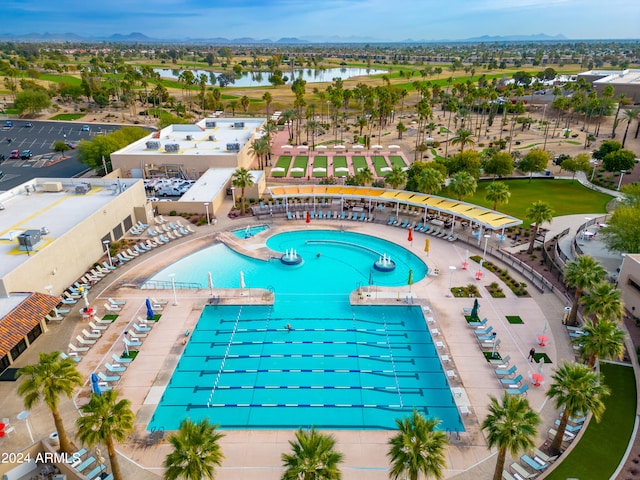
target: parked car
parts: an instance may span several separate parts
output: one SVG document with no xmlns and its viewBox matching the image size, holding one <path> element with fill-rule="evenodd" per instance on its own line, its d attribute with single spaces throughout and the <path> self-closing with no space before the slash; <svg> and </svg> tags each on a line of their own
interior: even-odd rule
<svg viewBox="0 0 640 480">
<path fill-rule="evenodd" d="M 23 159 L 28 159 L 32 158 L 33 155 L 31 151 L 31 150 L 26 149 L 28 150 L 23 150 L 20 155 L 20 158 Z"/>
<path fill-rule="evenodd" d="M 11 120 L 7 120 L 5 123 L 5 128 L 9 128 L 13 127 L 13 122 Z"/>
<path fill-rule="evenodd" d="M 67 141 L 65 141 L 65 144 L 71 149 L 76 149 L 77 145 L 75 142 Z"/>
<path fill-rule="evenodd" d="M 33 122 L 26 122 L 24 125 L 25 128 L 31 128 L 33 126 L 32 123 Z"/>
<path fill-rule="evenodd" d="M 89 125 L 84 125 L 81 127 L 81 131 L 85 132 L 89 132 L 90 130 L 90 129 Z"/>
<path fill-rule="evenodd" d="M 12 150 L 9 156 L 10 159 L 16 159 L 20 158 L 20 151 L 18 150 Z"/>
<path fill-rule="evenodd" d="M 178 187 L 170 186 L 162 186 L 157 189 L 157 192 L 158 196 L 166 197 L 167 196 L 180 196 L 184 194 L 185 193 L 183 190 Z"/>
</svg>

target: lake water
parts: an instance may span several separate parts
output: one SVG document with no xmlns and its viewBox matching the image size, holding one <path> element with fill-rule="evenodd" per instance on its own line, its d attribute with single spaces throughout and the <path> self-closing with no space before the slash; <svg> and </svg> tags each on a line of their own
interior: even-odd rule
<svg viewBox="0 0 640 480">
<path fill-rule="evenodd" d="M 315 68 L 297 69 L 293 70 L 296 77 L 292 78 L 290 70 L 282 69 L 284 76 L 288 77 L 287 83 L 292 83 L 295 78 L 301 78 L 309 83 L 332 82 L 334 78 L 346 79 L 359 76 L 366 76 L 389 73 L 387 71 L 375 69 L 344 67 L 346 68 L 335 68 L 319 69 Z M 234 83 L 228 86 L 241 87 L 247 87 L 270 86 L 269 79 L 270 72 L 243 72 L 241 78 L 237 78 Z M 181 70 L 171 69 L 161 69 L 157 68 L 153 70 L 163 78 L 178 80 Z M 212 72 L 204 70 L 191 70 L 197 80 L 201 74 L 206 75 L 209 80 L 208 84 L 213 84 L 216 78 L 221 72 Z"/>
</svg>

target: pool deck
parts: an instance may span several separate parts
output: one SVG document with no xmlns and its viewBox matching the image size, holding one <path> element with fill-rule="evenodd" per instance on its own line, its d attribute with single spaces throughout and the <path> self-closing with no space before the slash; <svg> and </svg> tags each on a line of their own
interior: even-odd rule
<svg viewBox="0 0 640 480">
<path fill-rule="evenodd" d="M 351 302 L 361 304 L 401 304 L 408 301 L 424 306 L 430 329 L 438 329 L 433 341 L 442 342 L 443 369 L 453 371 L 449 379 L 458 407 L 467 407 L 470 413 L 462 415 L 467 432 L 449 434 L 450 446 L 446 449 L 447 478 L 459 480 L 490 478 L 495 467 L 495 451 L 488 451 L 480 424 L 487 414 L 488 395 L 501 396 L 503 389 L 492 368 L 485 360 L 472 329 L 466 325 L 463 309 L 472 307 L 473 300 L 448 296 L 449 286 L 477 285 L 480 291 L 480 317 L 487 317 L 500 339 L 500 355 L 509 355 L 529 386 L 527 398 L 534 409 L 541 412 L 544 420 L 539 429 L 538 447 L 543 444 L 557 414 L 544 394 L 549 383 L 536 387 L 528 379 L 539 367 L 526 360 L 530 347 L 548 355 L 553 363 L 545 365 L 543 373 L 548 377 L 561 360 L 573 360 L 574 353 L 561 321 L 564 305 L 555 295 L 530 289 L 531 298 L 518 298 L 488 270 L 483 280 L 476 282 L 473 269 L 462 270 L 461 266 L 467 254 L 482 254 L 481 250 L 464 244 L 431 237 L 429 253 L 424 252 L 424 235 L 414 233 L 414 242 L 409 244 L 405 229 L 377 224 L 333 220 L 303 221 L 273 221 L 269 230 L 249 239 L 231 239 L 223 232 L 255 224 L 255 219 L 237 220 L 220 218 L 216 225 L 197 227 L 197 233 L 161 247 L 119 268 L 92 289 L 88 298 L 101 316 L 105 314 L 103 306 L 109 297 L 127 301 L 119 315 L 77 365 L 87 382 L 73 401 L 63 400 L 61 408 L 67 429 L 75 434 L 76 404 L 85 404 L 90 394 L 90 374 L 104 370 L 104 364 L 123 352 L 122 337 L 137 317 L 146 315 L 145 298 L 150 297 L 167 301 L 161 319 L 144 339 L 137 358 L 129 366 L 116 387 L 123 397 L 129 399 L 137 416 L 135 434 L 126 442 L 119 445 L 125 477 L 143 480 L 157 478 L 162 474 L 162 462 L 171 449 L 166 439 L 150 446 L 145 428 L 184 349 L 186 330 L 192 331 L 211 295 L 210 289 L 177 291 L 176 305 L 171 290 L 140 290 L 134 287 L 155 272 L 188 254 L 220 240 L 252 256 L 269 254 L 263 244 L 267 237 L 281 231 L 322 228 L 336 228 L 373 235 L 402 245 L 424 260 L 432 271 L 439 271 L 412 285 L 395 288 L 374 288 L 369 295 L 352 292 Z M 221 444 L 225 459 L 216 476 L 221 480 L 237 480 L 249 475 L 266 480 L 278 480 L 282 473 L 281 453 L 290 451 L 291 431 L 225 431 Z M 388 478 L 387 443 L 394 431 L 332 431 L 345 458 L 342 470 L 344 479 L 381 480 Z M 37 361 L 37 352 L 67 349 L 67 344 L 88 326 L 76 307 L 61 324 L 51 324 L 49 333 L 19 358 L 18 367 Z M 274 300 L 266 290 L 247 289 L 214 289 L 212 294 L 225 304 L 268 304 Z M 18 382 L 0 382 L 0 417 L 14 418 L 23 408 L 21 399 L 14 394 Z M 47 436 L 53 429 L 50 413 L 42 404 L 31 411 L 31 427 L 36 438 Z M 18 450 L 30 443 L 23 422 L 11 420 L 16 428 L 14 435 L 3 440 L 2 450 Z M 493 299 L 484 287 L 495 281 L 502 285 L 507 298 Z M 544 347 L 538 345 L 537 339 L 545 327 L 549 340 Z M 519 315 L 525 323 L 516 325 L 507 322 L 506 315 Z"/>
</svg>

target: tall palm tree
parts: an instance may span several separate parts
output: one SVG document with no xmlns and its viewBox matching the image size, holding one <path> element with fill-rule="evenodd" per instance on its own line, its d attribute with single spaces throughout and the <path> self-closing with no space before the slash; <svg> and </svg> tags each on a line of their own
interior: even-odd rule
<svg viewBox="0 0 640 480">
<path fill-rule="evenodd" d="M 544 222 L 550 222 L 553 218 L 553 211 L 551 207 L 548 203 L 541 201 L 537 201 L 532 204 L 532 206 L 527 209 L 526 213 L 528 219 L 532 221 L 534 228 L 529 246 L 527 252 L 530 255 L 533 251 L 535 242 L 539 228 Z"/>
<path fill-rule="evenodd" d="M 457 195 L 457 199 L 461 201 L 464 196 L 473 194 L 477 188 L 477 182 L 475 178 L 469 173 L 465 171 L 460 171 L 453 175 L 450 181 L 449 188 Z"/>
<path fill-rule="evenodd" d="M 584 335 L 573 339 L 573 343 L 579 346 L 579 354 L 581 359 L 585 361 L 590 368 L 594 368 L 596 362 L 600 359 L 607 359 L 611 358 L 618 359 L 622 358 L 624 351 L 624 343 L 625 333 L 618 327 L 617 323 L 610 320 L 602 319 L 595 323 L 589 320 L 583 327 Z"/>
<path fill-rule="evenodd" d="M 372 172 L 368 167 L 364 167 L 357 171 L 354 177 L 355 177 L 355 182 L 359 185 L 366 186 L 364 185 L 369 185 L 374 181 L 374 177 Z"/>
<path fill-rule="evenodd" d="M 554 401 L 555 408 L 560 409 L 564 408 L 557 431 L 550 447 L 553 455 L 560 454 L 563 438 L 569 418 L 578 414 L 592 413 L 595 420 L 599 421 L 605 408 L 602 398 L 610 394 L 609 388 L 600 383 L 598 376 L 586 365 L 575 363 L 564 363 L 552 375 L 553 382 L 547 392 L 547 396 Z"/>
<path fill-rule="evenodd" d="M 216 431 L 217 426 L 209 424 L 208 419 L 204 419 L 197 423 L 188 418 L 181 422 L 179 430 L 169 437 L 169 442 L 173 447 L 173 452 L 167 455 L 164 462 L 165 471 L 164 480 L 176 480 L 180 479 L 191 480 L 200 480 L 204 478 L 213 479 L 215 475 L 215 468 L 221 465 L 224 458 L 219 442 L 224 435 Z"/>
<path fill-rule="evenodd" d="M 503 182 L 492 182 L 486 189 L 486 199 L 493 202 L 492 210 L 496 210 L 498 203 L 507 204 L 511 195 L 508 186 Z"/>
<path fill-rule="evenodd" d="M 313 427 L 308 432 L 300 429 L 295 433 L 296 441 L 288 441 L 292 449 L 292 454 L 283 453 L 281 457 L 286 469 L 282 476 L 282 480 L 341 480 L 341 473 L 339 466 L 343 460 L 343 454 L 335 449 L 335 438 L 330 435 L 319 433 Z"/>
<path fill-rule="evenodd" d="M 460 144 L 460 151 L 463 152 L 466 145 L 470 145 L 471 146 L 475 145 L 475 141 L 473 139 L 473 134 L 470 130 L 464 129 L 457 129 L 456 136 L 451 139 L 451 144 L 454 145 Z"/>
<path fill-rule="evenodd" d="M 532 449 L 537 433 L 536 427 L 541 422 L 538 413 L 531 409 L 527 400 L 518 396 L 511 396 L 506 392 L 504 392 L 501 404 L 496 397 L 490 396 L 489 413 L 482 423 L 481 428 L 487 432 L 487 441 L 490 448 L 497 447 L 498 453 L 493 480 L 501 480 L 507 452 L 514 456 L 521 451 Z"/>
<path fill-rule="evenodd" d="M 121 442 L 125 440 L 128 434 L 133 432 L 135 416 L 130 408 L 131 402 L 127 399 L 118 400 L 118 393 L 114 390 L 104 391 L 101 395 L 93 395 L 88 403 L 79 408 L 84 415 L 78 418 L 76 422 L 78 429 L 77 437 L 85 444 L 91 446 L 104 443 L 106 445 L 112 472 L 114 480 L 123 480 L 115 447 L 115 441 Z"/>
<path fill-rule="evenodd" d="M 591 289 L 598 283 L 606 277 L 607 273 L 603 266 L 599 262 L 589 255 L 580 255 L 573 261 L 566 262 L 564 273 L 564 281 L 567 287 L 575 288 L 575 292 L 573 300 L 572 307 L 568 320 L 569 325 L 577 325 L 577 315 L 580 299 L 585 292 Z"/>
<path fill-rule="evenodd" d="M 241 189 L 241 212 L 243 216 L 246 211 L 245 189 L 251 187 L 255 184 L 254 179 L 251 173 L 245 168 L 241 167 L 234 172 L 232 176 L 232 184 L 233 186 Z"/>
<path fill-rule="evenodd" d="M 585 315 L 592 315 L 597 318 L 608 320 L 619 321 L 623 318 L 625 313 L 624 306 L 620 290 L 606 280 L 602 280 L 592 287 L 588 295 L 581 298 L 581 302 L 583 309 Z M 593 323 L 597 323 L 596 319 Z"/>
<path fill-rule="evenodd" d="M 423 170 L 419 177 L 417 181 L 418 185 L 418 191 L 426 193 L 430 195 L 439 192 L 443 187 L 445 181 L 445 177 L 442 172 L 433 168 L 428 168 Z"/>
<path fill-rule="evenodd" d="M 265 136 L 254 139 L 250 144 L 249 153 L 258 157 L 258 168 L 263 170 L 264 166 L 264 160 L 271 152 L 271 148 L 270 141 L 268 136 Z"/>
<path fill-rule="evenodd" d="M 60 450 L 70 454 L 75 451 L 66 432 L 59 407 L 61 395 L 71 398 L 76 387 L 82 386 L 82 377 L 76 367 L 76 363 L 70 358 L 62 359 L 58 351 L 49 353 L 40 353 L 39 358 L 39 363 L 25 366 L 18 371 L 18 376 L 25 378 L 18 388 L 18 394 L 24 398 L 25 409 L 30 410 L 43 400 L 51 412 L 60 443 Z"/>
<path fill-rule="evenodd" d="M 632 108 L 623 110 L 623 116 L 622 120 L 627 122 L 627 123 L 623 137 L 622 144 L 622 148 L 624 148 L 629 128 L 633 120 L 640 115 L 640 108 Z"/>
<path fill-rule="evenodd" d="M 273 98 L 270 92 L 265 92 L 262 97 L 262 100 L 265 102 L 266 106 L 266 114 L 267 118 L 269 118 L 269 114 L 270 106 L 273 100 Z"/>
<path fill-rule="evenodd" d="M 444 449 L 448 442 L 445 433 L 436 429 L 441 422 L 437 419 L 432 418 L 428 419 L 414 409 L 413 415 L 400 419 L 395 420 L 399 432 L 389 440 L 390 449 L 387 454 L 391 462 L 390 477 L 396 480 L 400 478 L 411 480 L 418 480 L 420 472 L 426 478 L 433 477 L 437 479 L 443 478 L 443 470 L 446 466 L 446 461 L 444 453 Z"/>
<path fill-rule="evenodd" d="M 407 173 L 398 165 L 394 165 L 389 173 L 385 178 L 385 182 L 390 185 L 394 189 L 398 189 L 400 186 L 405 184 L 407 180 Z"/>
</svg>

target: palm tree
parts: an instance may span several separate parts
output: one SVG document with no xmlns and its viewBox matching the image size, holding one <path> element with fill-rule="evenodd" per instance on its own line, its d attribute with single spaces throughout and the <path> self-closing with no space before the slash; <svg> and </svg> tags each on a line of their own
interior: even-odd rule
<svg viewBox="0 0 640 480">
<path fill-rule="evenodd" d="M 611 358 L 618 359 L 622 358 L 624 351 L 624 343 L 625 333 L 618 327 L 615 321 L 601 319 L 597 322 L 587 321 L 583 327 L 584 335 L 573 339 L 573 343 L 579 346 L 579 352 L 580 356 L 587 364 L 591 368 L 593 369 L 598 359 L 607 359 Z"/>
<path fill-rule="evenodd" d="M 463 196 L 472 194 L 476 191 L 477 187 L 477 182 L 475 178 L 469 173 L 465 171 L 461 171 L 454 174 L 451 178 L 449 188 L 455 193 L 457 194 L 457 199 L 462 200 Z"/>
<path fill-rule="evenodd" d="M 241 167 L 234 172 L 232 176 L 232 184 L 233 186 L 241 189 L 241 212 L 244 216 L 246 209 L 245 189 L 251 187 L 255 184 L 254 179 L 251 173 L 245 168 Z"/>
<path fill-rule="evenodd" d="M 249 153 L 258 157 L 258 168 L 263 169 L 264 167 L 264 160 L 271 152 L 271 148 L 270 141 L 268 136 L 265 136 L 254 139 L 250 144 Z"/>
<path fill-rule="evenodd" d="M 570 261 L 566 263 L 564 273 L 564 281 L 567 287 L 576 289 L 575 292 L 570 315 L 567 322 L 572 325 L 577 325 L 577 315 L 580 299 L 584 292 L 589 290 L 606 277 L 607 273 L 603 266 L 596 260 L 592 257 L 587 255 L 579 255 L 575 261 Z"/>
<path fill-rule="evenodd" d="M 398 189 L 402 185 L 406 183 L 407 179 L 407 173 L 398 165 L 394 165 L 389 173 L 385 178 L 385 182 L 390 185 L 394 189 Z"/>
<path fill-rule="evenodd" d="M 444 449 L 448 442 L 445 433 L 436 429 L 441 422 L 437 419 L 432 418 L 428 419 L 414 409 L 413 416 L 395 420 L 398 428 L 398 433 L 388 441 L 390 448 L 387 454 L 391 462 L 390 477 L 394 479 L 403 478 L 410 480 L 417 480 L 421 472 L 427 478 L 432 476 L 438 479 L 443 478 L 443 470 L 446 466 Z"/>
<path fill-rule="evenodd" d="M 585 315 L 592 315 L 597 318 L 616 321 L 621 321 L 625 314 L 624 305 L 620 290 L 606 280 L 602 280 L 592 287 L 588 295 L 581 298 L 581 302 L 583 309 Z M 596 319 L 593 323 L 597 323 Z"/>
<path fill-rule="evenodd" d="M 178 431 L 169 437 L 169 442 L 173 447 L 173 452 L 167 455 L 164 462 L 165 471 L 164 480 L 176 480 L 181 478 L 187 480 L 200 480 L 204 478 L 213 479 L 215 475 L 215 467 L 221 465 L 224 458 L 219 442 L 224 435 L 216 431 L 217 426 L 209 424 L 208 419 L 204 419 L 197 423 L 188 418 L 182 421 Z"/>
<path fill-rule="evenodd" d="M 281 457 L 286 469 L 281 480 L 338 480 L 342 477 L 338 466 L 343 460 L 343 454 L 335 449 L 335 438 L 330 435 L 319 433 L 313 427 L 307 432 L 300 429 L 295 433 L 296 441 L 288 441 L 292 449 L 292 454 L 283 453 Z"/>
<path fill-rule="evenodd" d="M 471 146 L 475 145 L 475 141 L 473 139 L 473 134 L 470 130 L 462 129 L 457 129 L 456 136 L 451 139 L 451 144 L 454 145 L 460 144 L 460 151 L 463 152 L 466 145 L 470 145 Z"/>
<path fill-rule="evenodd" d="M 127 399 L 118 400 L 118 393 L 114 390 L 104 391 L 101 395 L 93 395 L 88 403 L 79 408 L 84 415 L 78 418 L 76 422 L 78 429 L 77 437 L 85 444 L 91 446 L 102 443 L 106 445 L 112 472 L 114 480 L 122 480 L 122 475 L 117 457 L 114 441 L 123 442 L 129 433 L 133 432 L 135 416 L 130 408 L 131 402 Z"/>
<path fill-rule="evenodd" d="M 533 205 L 526 210 L 528 220 L 531 220 L 534 226 L 530 243 L 527 253 L 530 254 L 533 252 L 535 242 L 540 225 L 546 222 L 550 222 L 553 218 L 553 211 L 548 203 L 542 201 L 538 201 L 531 204 Z"/>
<path fill-rule="evenodd" d="M 18 376 L 25 377 L 18 389 L 18 394 L 24 398 L 25 409 L 30 410 L 43 400 L 51 412 L 60 443 L 60 451 L 72 454 L 75 450 L 65 430 L 59 406 L 59 399 L 62 394 L 71 399 L 75 388 L 82 386 L 82 377 L 76 367 L 76 363 L 70 358 L 62 359 L 58 351 L 49 353 L 40 353 L 39 358 L 39 363 L 25 366 L 18 371 Z"/>
<path fill-rule="evenodd" d="M 398 133 L 398 139 L 402 139 L 402 134 L 408 130 L 404 123 L 400 121 L 397 125 L 396 128 L 396 129 Z"/>
<path fill-rule="evenodd" d="M 552 375 L 553 382 L 547 393 L 548 397 L 554 400 L 555 408 L 560 409 L 564 408 L 556 434 L 550 447 L 552 454 L 560 454 L 564 434 L 569 418 L 578 414 L 585 415 L 591 411 L 595 420 L 599 421 L 605 408 L 602 398 L 610 394 L 609 389 L 600 383 L 598 376 L 586 365 L 575 363 L 564 363 Z"/>
<path fill-rule="evenodd" d="M 269 118 L 269 114 L 270 106 L 273 100 L 272 96 L 269 92 L 265 92 L 262 97 L 262 100 L 265 102 L 266 106 L 266 114 L 267 118 Z"/>
<path fill-rule="evenodd" d="M 433 168 L 426 168 L 420 175 L 417 182 L 419 191 L 426 193 L 430 195 L 439 192 L 442 188 L 444 184 L 445 180 L 444 174 L 440 171 Z"/>
<path fill-rule="evenodd" d="M 629 128 L 633 120 L 640 115 L 640 108 L 632 108 L 623 110 L 623 116 L 622 120 L 627 122 L 627 123 L 623 137 L 622 144 L 622 148 L 624 148 Z"/>
<path fill-rule="evenodd" d="M 497 447 L 498 453 L 493 480 L 501 480 L 507 452 L 515 457 L 520 451 L 532 449 L 537 433 L 536 427 L 540 422 L 540 418 L 537 412 L 531 409 L 527 400 L 518 396 L 512 396 L 504 392 L 501 404 L 496 397 L 490 396 L 489 413 L 482 423 L 481 428 L 487 432 L 487 441 L 490 448 Z"/>
<path fill-rule="evenodd" d="M 354 177 L 356 183 L 363 186 L 371 184 L 373 182 L 374 178 L 373 174 L 369 168 L 365 167 L 360 169 L 356 173 Z"/>
<path fill-rule="evenodd" d="M 493 202 L 492 210 L 496 210 L 498 203 L 502 203 L 507 204 L 511 195 L 508 186 L 503 182 L 493 182 L 487 186 L 486 193 L 486 199 Z"/>
</svg>

